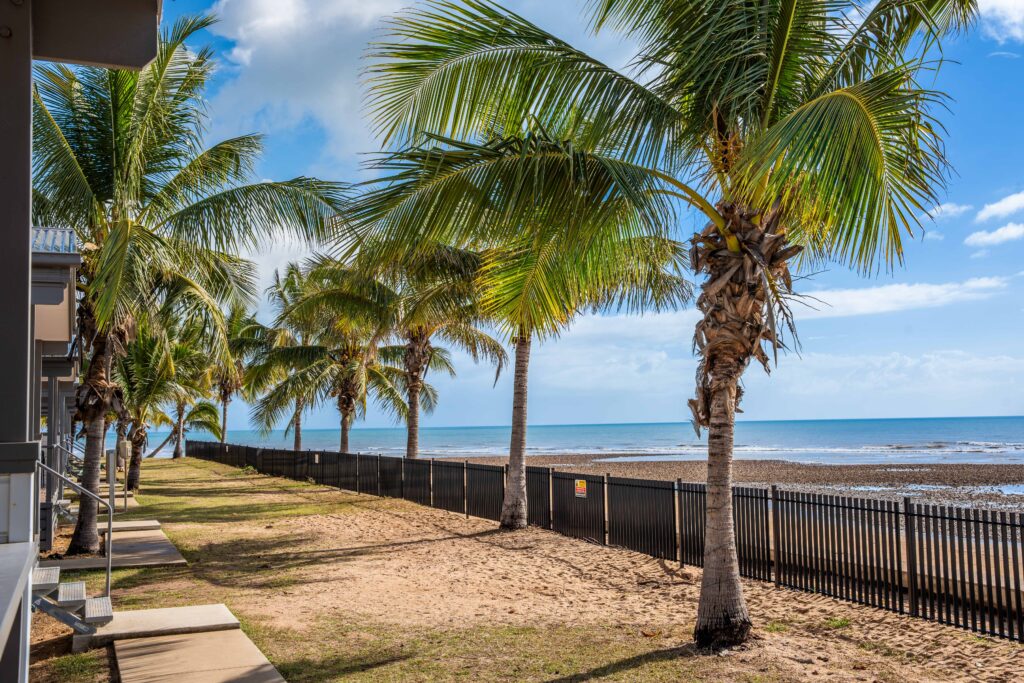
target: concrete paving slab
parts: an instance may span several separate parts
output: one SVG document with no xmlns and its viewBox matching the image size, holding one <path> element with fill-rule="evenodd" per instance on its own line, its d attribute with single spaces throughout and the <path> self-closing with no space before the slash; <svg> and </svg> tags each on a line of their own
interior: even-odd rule
<svg viewBox="0 0 1024 683">
<path fill-rule="evenodd" d="M 97 627 L 95 635 L 74 635 L 73 640 L 73 650 L 78 653 L 90 647 L 96 647 L 127 639 L 160 637 L 194 633 L 203 633 L 235 629 L 239 628 L 238 620 L 224 604 L 203 605 L 140 610 L 114 611 L 113 620 L 107 624 Z"/>
<path fill-rule="evenodd" d="M 163 531 L 159 530 L 125 531 L 114 534 L 112 545 L 112 568 L 123 568 L 184 565 L 188 563 Z M 65 559 L 40 561 L 40 566 L 58 566 L 64 571 L 95 569 L 105 569 L 107 560 L 103 557 L 91 557 L 79 558 L 73 557 Z"/>
<path fill-rule="evenodd" d="M 116 641 L 114 647 L 122 683 L 158 683 L 166 681 L 193 683 L 284 683 L 284 679 L 262 653 L 240 629 L 216 632 Z"/>
<path fill-rule="evenodd" d="M 130 521 L 114 521 L 112 527 L 114 533 L 141 531 L 150 531 L 162 529 L 159 520 L 132 520 Z M 107 529 L 106 523 L 102 522 L 97 524 L 98 533 L 105 534 Z"/>
</svg>

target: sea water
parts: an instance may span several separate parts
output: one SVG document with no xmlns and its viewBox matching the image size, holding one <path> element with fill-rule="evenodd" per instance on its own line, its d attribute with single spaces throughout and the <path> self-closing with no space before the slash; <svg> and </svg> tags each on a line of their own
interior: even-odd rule
<svg viewBox="0 0 1024 683">
<path fill-rule="evenodd" d="M 940 418 L 779 421 L 738 421 L 735 433 L 735 457 L 739 459 L 776 459 L 810 463 L 842 464 L 915 463 L 1024 463 L 1024 417 Z M 689 423 L 653 423 L 649 424 L 531 425 L 528 430 L 528 455 L 599 454 L 614 460 L 698 460 L 706 456 L 706 438 L 698 438 Z M 511 428 L 505 426 L 488 427 L 436 427 L 420 429 L 420 451 L 422 456 L 460 458 L 507 454 Z M 354 428 L 350 436 L 350 451 L 402 456 L 405 451 L 405 428 Z M 254 431 L 228 431 L 227 442 L 290 449 L 293 439 L 280 430 L 264 436 Z M 338 450 L 339 430 L 307 430 L 303 430 L 303 449 Z M 159 444 L 165 435 L 151 433 L 151 444 Z M 170 455 L 171 446 L 166 446 L 162 455 Z M 188 436 L 199 440 L 204 436 L 196 433 Z"/>
</svg>

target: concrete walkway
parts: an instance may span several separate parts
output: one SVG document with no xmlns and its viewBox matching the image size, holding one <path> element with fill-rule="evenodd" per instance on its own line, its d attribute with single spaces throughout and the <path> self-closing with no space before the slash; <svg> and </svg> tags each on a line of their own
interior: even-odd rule
<svg viewBox="0 0 1024 683">
<path fill-rule="evenodd" d="M 116 532 L 113 536 L 112 549 L 112 568 L 125 568 L 184 565 L 188 563 L 162 530 L 153 530 Z M 106 569 L 106 557 L 87 557 L 81 558 L 73 557 L 68 559 L 40 561 L 40 566 L 57 566 L 66 571 L 94 569 Z"/>
<path fill-rule="evenodd" d="M 286 683 L 284 679 L 262 653 L 240 629 L 224 631 L 116 641 L 114 647 L 121 683 L 159 683 L 172 681 L 176 683 Z"/>
</svg>

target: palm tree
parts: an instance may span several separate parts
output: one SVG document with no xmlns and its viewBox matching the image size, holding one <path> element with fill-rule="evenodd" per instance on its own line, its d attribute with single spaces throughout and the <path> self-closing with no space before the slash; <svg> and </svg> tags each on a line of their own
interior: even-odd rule
<svg viewBox="0 0 1024 683">
<path fill-rule="evenodd" d="M 212 367 L 213 379 L 221 406 L 220 442 L 224 443 L 227 431 L 228 406 L 236 393 L 243 392 L 247 388 L 244 381 L 246 365 L 258 348 L 260 341 L 254 334 L 258 332 L 259 326 L 254 315 L 243 306 L 232 306 L 225 319 L 225 330 L 227 338 L 229 356 L 223 360 L 214 363 Z"/>
<path fill-rule="evenodd" d="M 132 337 L 140 314 L 160 305 L 169 289 L 186 290 L 193 306 L 221 326 L 219 303 L 245 300 L 253 294 L 254 274 L 250 263 L 230 254 L 242 246 L 251 247 L 284 230 L 310 238 L 324 237 L 342 205 L 341 187 L 305 177 L 283 182 L 251 182 L 262 138 L 248 134 L 204 147 L 205 109 L 203 90 L 213 67 L 209 48 L 193 52 L 185 42 L 213 22 L 211 17 L 181 18 L 162 37 L 156 60 L 140 72 L 44 65 L 36 70 L 34 108 L 34 219 L 41 224 L 73 227 L 84 252 L 79 276 L 79 333 L 89 357 L 77 395 L 77 416 L 87 432 L 83 485 L 91 491 L 97 491 L 106 414 L 120 409 L 120 389 L 111 379 L 110 366 Z M 94 501 L 84 498 L 69 552 L 95 552 L 99 548 Z"/>
<path fill-rule="evenodd" d="M 914 233 L 923 207 L 933 206 L 947 176 L 941 134 L 933 112 L 944 94 L 920 85 L 942 61 L 929 59 L 940 37 L 968 26 L 976 14 L 975 0 L 883 0 L 869 5 L 853 0 L 596 0 L 591 4 L 594 30 L 616 27 L 640 45 L 630 74 L 622 74 L 526 20 L 485 0 L 433 0 L 392 20 L 390 37 L 375 47 L 370 74 L 370 107 L 385 144 L 403 149 L 441 135 L 465 140 L 492 129 L 512 130 L 530 117 L 566 131 L 617 175 L 614 181 L 623 193 L 660 219 L 665 200 L 688 205 L 709 225 L 692 239 L 691 269 L 707 276 L 697 306 L 703 314 L 694 338 L 700 358 L 696 396 L 691 405 L 696 430 L 708 429 L 708 496 L 704 572 L 694 640 L 701 646 L 725 646 L 746 640 L 751 626 L 739 579 L 730 491 L 734 419 L 742 373 L 754 358 L 767 369 L 790 319 L 786 298 L 792 295 L 790 264 L 802 252 L 805 263 L 831 259 L 867 273 L 902 262 L 902 235 Z M 591 193 L 571 202 L 555 195 L 565 187 L 530 181 L 531 202 L 506 204 L 528 216 L 543 208 L 549 219 L 586 226 L 606 209 L 606 197 Z M 470 232 L 493 196 L 477 193 L 458 214 Z M 396 213 L 395 224 L 431 213 L 412 193 Z M 476 169 L 474 178 L 454 173 L 444 181 L 480 190 L 485 170 Z"/>
<path fill-rule="evenodd" d="M 467 353 L 476 363 L 483 358 L 496 366 L 495 382 L 508 359 L 502 344 L 482 329 L 475 282 L 480 263 L 479 254 L 437 245 L 420 255 L 416 262 L 399 266 L 393 261 L 357 264 L 354 268 L 330 258 L 316 258 L 311 263 L 311 276 L 317 285 L 294 306 L 295 310 L 314 310 L 318 308 L 381 323 L 400 339 L 400 344 L 382 346 L 378 352 L 381 360 L 404 367 L 401 385 L 405 392 L 407 436 L 406 458 L 417 458 L 419 450 L 419 420 L 421 411 L 430 414 L 436 405 L 435 396 L 426 391 L 426 375 L 431 371 L 455 375 L 449 349 L 439 345 L 438 341 Z"/>
<path fill-rule="evenodd" d="M 303 296 L 306 285 L 306 277 L 298 263 L 287 263 L 283 272 L 275 270 L 273 283 L 267 288 L 266 293 L 276 313 L 276 322 L 272 327 L 255 322 L 248 326 L 242 334 L 253 341 L 253 359 L 246 371 L 243 381 L 249 392 L 254 397 L 267 392 L 273 387 L 287 380 L 290 366 L 286 363 L 281 362 L 281 356 L 287 353 L 284 349 L 304 347 L 317 332 L 318 321 L 314 315 L 296 313 L 289 315 L 285 314 Z M 291 403 L 291 413 L 286 430 L 293 433 L 293 450 L 301 451 L 302 439 L 302 414 L 308 406 L 309 395 L 293 392 L 288 397 Z M 270 430 L 279 420 L 282 406 L 277 405 L 274 409 L 272 418 L 266 410 L 256 421 L 267 425 L 265 429 Z M 252 416 L 257 417 L 255 409 Z"/>
<path fill-rule="evenodd" d="M 407 407 L 401 396 L 400 384 L 404 377 L 401 368 L 383 363 L 378 356 L 379 346 L 391 333 L 388 321 L 354 318 L 319 301 L 316 305 L 297 305 L 306 300 L 326 275 L 322 267 L 314 277 L 306 273 L 295 264 L 289 264 L 285 278 L 278 277 L 271 291 L 280 310 L 276 331 L 264 336 L 272 341 L 250 369 L 249 381 L 263 395 L 252 409 L 252 420 L 264 431 L 270 431 L 290 411 L 292 428 L 301 429 L 300 410 L 317 407 L 332 398 L 336 404 L 340 420 L 340 452 L 348 452 L 350 430 L 354 420 L 365 414 L 368 396 L 373 396 L 381 409 L 401 417 L 406 417 Z M 428 386 L 423 388 L 431 404 L 434 400 L 434 390 Z M 301 450 L 301 436 L 297 435 L 294 450 Z"/>
<path fill-rule="evenodd" d="M 205 369 L 208 357 L 195 349 L 190 343 L 168 338 L 166 329 L 144 322 L 140 325 L 136 336 L 127 346 L 124 354 L 117 358 L 113 366 L 113 375 L 123 393 L 123 406 L 128 426 L 127 437 L 131 444 L 131 454 L 127 477 L 127 487 L 135 491 L 139 488 L 142 457 L 148 441 L 148 430 L 154 426 L 174 426 L 168 440 L 178 433 L 176 421 L 163 409 L 164 405 L 176 403 L 176 397 L 182 393 L 182 377 L 186 383 Z M 198 403 L 182 417 L 182 431 L 188 428 L 200 428 L 219 436 L 219 425 L 216 419 L 210 421 L 208 408 Z"/>
<path fill-rule="evenodd" d="M 525 468 L 528 368 L 533 340 L 558 335 L 581 311 L 618 306 L 633 311 L 677 306 L 689 296 L 688 284 L 678 273 L 682 254 L 679 244 L 647 226 L 656 223 L 629 193 L 620 192 L 622 174 L 629 172 L 570 139 L 560 139 L 535 122 L 513 135 L 498 136 L 492 130 L 484 143 L 469 143 L 433 137 L 434 146 L 400 150 L 384 157 L 377 165 L 384 172 L 377 186 L 364 195 L 356 212 L 359 223 L 352 238 L 362 257 L 374 263 L 414 263 L 438 243 L 481 251 L 481 264 L 476 278 L 480 315 L 495 323 L 515 348 L 513 404 L 508 477 L 501 518 L 503 528 L 520 529 L 527 525 Z M 566 206 L 592 201 L 600 196 L 604 208 L 580 223 Z"/>
</svg>

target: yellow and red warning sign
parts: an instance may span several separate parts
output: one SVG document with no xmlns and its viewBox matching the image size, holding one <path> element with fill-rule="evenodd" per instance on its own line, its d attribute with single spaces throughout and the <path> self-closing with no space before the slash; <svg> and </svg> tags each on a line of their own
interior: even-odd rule
<svg viewBox="0 0 1024 683">
<path fill-rule="evenodd" d="M 575 479 L 575 497 L 586 498 L 587 496 L 587 480 L 583 479 Z"/>
</svg>

